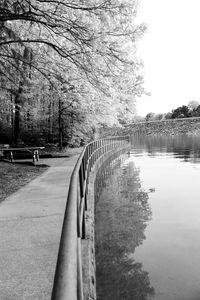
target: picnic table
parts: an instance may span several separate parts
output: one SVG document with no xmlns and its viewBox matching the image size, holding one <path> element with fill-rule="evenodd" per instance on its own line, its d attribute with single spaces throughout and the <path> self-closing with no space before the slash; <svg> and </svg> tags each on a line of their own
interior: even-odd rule
<svg viewBox="0 0 200 300">
<path fill-rule="evenodd" d="M 10 162 L 13 162 L 14 160 L 14 153 L 25 152 L 23 151 L 28 152 L 32 154 L 33 164 L 35 165 L 37 160 L 38 162 L 39 160 L 39 150 L 46 148 L 44 147 L 9 147 L 7 148 L 3 147 L 5 148 L 0 148 L 0 151 L 3 151 L 3 155 L 6 156 L 4 157 L 10 160 Z"/>
</svg>

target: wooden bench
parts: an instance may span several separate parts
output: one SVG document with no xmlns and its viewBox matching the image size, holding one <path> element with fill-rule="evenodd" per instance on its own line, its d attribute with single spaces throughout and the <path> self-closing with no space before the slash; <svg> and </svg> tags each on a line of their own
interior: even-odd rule
<svg viewBox="0 0 200 300">
<path fill-rule="evenodd" d="M 2 151 L 5 158 L 10 160 L 10 162 L 13 162 L 14 160 L 14 153 L 18 153 L 26 151 L 32 154 L 33 164 L 35 165 L 37 160 L 38 162 L 39 160 L 39 150 L 46 148 L 44 147 L 15 147 L 11 148 L 3 147 L 4 148 L 0 148 L 0 151 Z"/>
</svg>

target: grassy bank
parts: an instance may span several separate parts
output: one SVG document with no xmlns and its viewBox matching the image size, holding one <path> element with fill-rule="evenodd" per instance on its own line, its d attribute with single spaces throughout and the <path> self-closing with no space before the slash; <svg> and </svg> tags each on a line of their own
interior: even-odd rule
<svg viewBox="0 0 200 300">
<path fill-rule="evenodd" d="M 48 167 L 43 165 L 33 166 L 34 165 L 15 163 L 11 164 L 11 163 L 0 161 L 0 202 L 1 202 L 7 197 L 11 194 L 15 192 L 20 188 L 25 185 L 32 180 L 43 173 Z"/>
<path fill-rule="evenodd" d="M 16 160 L 15 163 L 0 161 L 0 202 L 1 202 L 10 195 L 44 172 L 49 166 L 45 164 L 37 164 L 36 166 L 32 165 L 32 160 L 31 158 L 25 161 Z M 45 150 L 41 152 L 41 159 L 42 156 L 50 158 L 69 157 L 80 153 L 82 148 L 72 148 L 64 149 L 63 151 L 59 151 L 56 149 L 45 148 Z M 45 159 L 43 162 L 45 163 Z"/>
</svg>

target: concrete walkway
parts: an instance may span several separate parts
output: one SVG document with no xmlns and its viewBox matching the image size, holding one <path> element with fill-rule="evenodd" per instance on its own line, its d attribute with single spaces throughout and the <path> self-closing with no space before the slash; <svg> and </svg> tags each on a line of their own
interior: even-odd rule
<svg viewBox="0 0 200 300">
<path fill-rule="evenodd" d="M 39 163 L 52 166 L 40 176 L 12 195 L 0 204 L 0 299 L 3 300 L 46 300 L 51 298 L 51 294 L 61 231 L 69 184 L 71 174 L 78 157 L 78 155 L 69 158 L 43 159 Z"/>
</svg>

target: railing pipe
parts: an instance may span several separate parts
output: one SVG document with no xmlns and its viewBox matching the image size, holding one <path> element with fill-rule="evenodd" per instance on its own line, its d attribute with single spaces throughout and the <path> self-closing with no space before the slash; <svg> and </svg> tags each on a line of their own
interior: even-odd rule
<svg viewBox="0 0 200 300">
<path fill-rule="evenodd" d="M 52 300 L 55 299 L 65 300 L 68 294 L 68 299 L 75 300 L 82 298 L 77 298 L 77 286 L 79 286 L 80 282 L 78 282 L 77 270 L 78 266 L 77 258 L 78 248 L 78 239 L 76 238 L 77 234 L 77 204 L 69 199 L 77 199 L 77 183 L 75 179 L 75 171 L 72 176 L 70 186 L 72 187 L 69 191 L 67 203 L 62 232 L 57 264 L 57 268 L 52 296 Z"/>
</svg>

